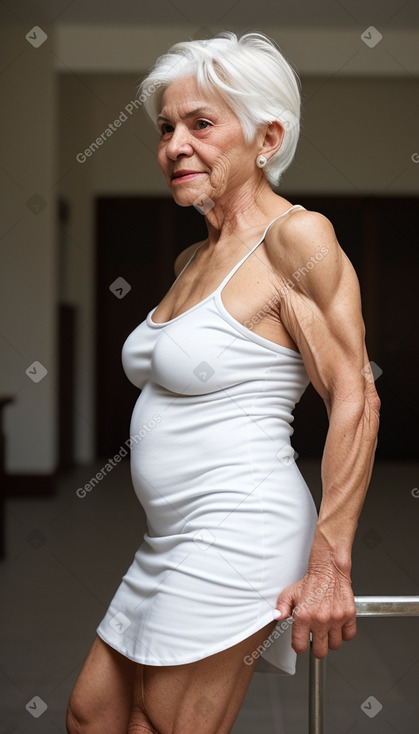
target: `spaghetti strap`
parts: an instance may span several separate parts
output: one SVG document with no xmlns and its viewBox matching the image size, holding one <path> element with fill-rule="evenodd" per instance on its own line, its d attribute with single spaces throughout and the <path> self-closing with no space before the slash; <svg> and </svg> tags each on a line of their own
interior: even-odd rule
<svg viewBox="0 0 419 734">
<path fill-rule="evenodd" d="M 253 251 L 264 241 L 267 232 L 270 226 L 277 220 L 290 212 L 294 209 L 298 207 L 298 208 L 305 209 L 301 204 L 295 204 L 287 210 L 270 221 L 266 227 L 264 232 L 261 238 L 237 264 L 227 275 L 223 282 L 220 284 L 219 289 L 226 284 L 230 278 Z M 196 253 L 206 242 L 202 242 L 195 250 L 173 283 L 173 286 L 180 277 L 189 265 L 193 259 Z"/>
<path fill-rule="evenodd" d="M 180 272 L 173 283 L 173 285 L 177 281 L 193 259 L 197 251 L 203 246 L 204 242 L 197 247 Z"/>
<path fill-rule="evenodd" d="M 226 276 L 220 285 L 218 286 L 217 291 L 221 291 L 230 279 L 245 261 L 257 248 L 264 240 L 269 229 L 272 224 L 277 220 L 297 207 L 304 209 L 303 205 L 297 204 L 291 207 L 280 215 L 271 220 L 266 227 L 264 233 L 260 239 L 249 251 L 233 268 Z"/>
</svg>

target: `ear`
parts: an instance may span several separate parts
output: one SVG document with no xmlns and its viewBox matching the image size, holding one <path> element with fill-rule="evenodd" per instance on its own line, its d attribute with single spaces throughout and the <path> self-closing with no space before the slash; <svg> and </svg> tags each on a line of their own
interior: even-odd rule
<svg viewBox="0 0 419 734">
<path fill-rule="evenodd" d="M 285 129 L 281 122 L 275 119 L 272 123 L 267 124 L 264 136 L 261 143 L 260 153 L 265 155 L 270 152 L 273 156 L 278 151 L 282 144 L 285 133 Z"/>
</svg>

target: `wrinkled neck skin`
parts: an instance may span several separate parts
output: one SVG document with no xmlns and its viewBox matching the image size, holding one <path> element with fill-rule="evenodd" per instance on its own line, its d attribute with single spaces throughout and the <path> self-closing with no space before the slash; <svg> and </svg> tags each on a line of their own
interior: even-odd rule
<svg viewBox="0 0 419 734">
<path fill-rule="evenodd" d="M 204 193 L 214 202 L 214 206 L 206 213 L 205 218 L 208 234 L 206 250 L 215 252 L 221 249 L 227 241 L 246 240 L 251 231 L 265 227 L 268 219 L 272 218 L 272 211 L 277 209 L 281 198 L 273 192 L 262 171 L 257 171 L 253 177 L 236 183 L 232 181 L 225 188 L 217 175 L 218 171 L 213 171 L 210 178 L 211 190 Z"/>
</svg>

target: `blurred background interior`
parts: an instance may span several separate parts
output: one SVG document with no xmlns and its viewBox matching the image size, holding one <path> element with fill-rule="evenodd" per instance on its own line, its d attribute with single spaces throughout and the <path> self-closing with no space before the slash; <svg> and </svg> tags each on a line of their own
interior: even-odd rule
<svg viewBox="0 0 419 734">
<path fill-rule="evenodd" d="M 328 216 L 340 243 L 355 267 L 360 281 L 369 355 L 373 363 L 382 407 L 376 465 L 355 540 L 352 577 L 355 594 L 417 594 L 418 436 L 418 343 L 417 336 L 419 135 L 419 7 L 415 0 L 293 0 L 213 0 L 205 5 L 188 0 L 2 0 L 0 7 L 0 87 L 3 100 L 1 150 L 1 373 L 0 518 L 2 599 L 0 617 L 1 734 L 63 733 L 65 705 L 98 625 L 143 536 L 145 519 L 130 483 L 128 457 L 116 463 L 84 498 L 75 494 L 120 451 L 128 437 L 131 412 L 139 391 L 124 376 L 120 355 L 124 340 L 163 296 L 174 280 L 173 263 L 179 251 L 206 236 L 205 220 L 198 210 L 175 205 L 156 161 L 157 134 L 136 98 L 138 83 L 155 60 L 177 41 L 210 37 L 221 30 L 265 32 L 275 40 L 302 80 L 302 126 L 295 161 L 284 175 L 278 194 Z M 329 734 L 374 732 L 408 734 L 417 730 L 418 619 L 359 620 L 357 638 L 328 656 L 326 721 Z M 303 654 L 293 678 L 257 674 L 253 679 L 233 734 L 307 732 L 307 654 Z M 296 409 L 293 442 L 300 467 L 318 505 L 321 499 L 320 460 L 328 423 L 323 403 L 310 385 Z M 371 718 L 360 705 L 372 694 L 384 707 Z M 47 707 L 38 720 L 31 713 L 31 702 L 37 695 Z"/>
</svg>

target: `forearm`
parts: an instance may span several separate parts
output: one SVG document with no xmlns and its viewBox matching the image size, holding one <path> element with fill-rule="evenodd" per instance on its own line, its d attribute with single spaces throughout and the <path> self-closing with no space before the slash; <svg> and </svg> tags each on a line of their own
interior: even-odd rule
<svg viewBox="0 0 419 734">
<path fill-rule="evenodd" d="M 365 398 L 361 409 L 346 401 L 332 401 L 329 413 L 329 428 L 325 444 L 321 467 L 322 489 L 322 499 L 310 556 L 309 566 L 314 567 L 322 566 L 333 561 L 346 573 L 350 572 L 352 547 L 360 515 L 371 476 L 376 446 L 379 423 L 378 409 L 375 402 Z"/>
</svg>

